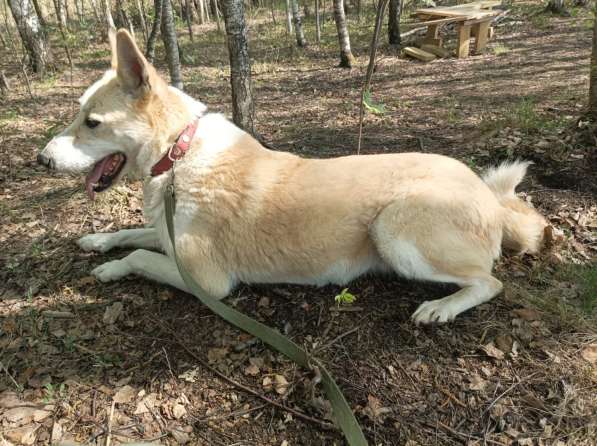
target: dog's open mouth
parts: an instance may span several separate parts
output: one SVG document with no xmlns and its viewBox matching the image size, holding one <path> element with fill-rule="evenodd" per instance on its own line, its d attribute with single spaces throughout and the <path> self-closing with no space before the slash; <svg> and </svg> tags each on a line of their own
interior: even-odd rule
<svg viewBox="0 0 597 446">
<path fill-rule="evenodd" d="M 89 173 L 86 178 L 86 190 L 90 199 L 93 200 L 96 192 L 101 192 L 107 189 L 111 186 L 113 181 L 121 171 L 125 164 L 126 158 L 124 154 L 120 153 L 114 153 L 103 158 L 95 164 Z"/>
</svg>

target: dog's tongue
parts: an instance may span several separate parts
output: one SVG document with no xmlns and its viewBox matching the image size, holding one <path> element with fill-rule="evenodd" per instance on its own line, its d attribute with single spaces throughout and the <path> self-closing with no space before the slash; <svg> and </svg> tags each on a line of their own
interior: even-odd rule
<svg viewBox="0 0 597 446">
<path fill-rule="evenodd" d="M 109 163 L 113 155 L 108 155 L 96 163 L 93 168 L 89 173 L 86 178 L 86 190 L 88 195 L 91 200 L 94 200 L 95 196 L 95 192 L 93 189 L 94 185 L 97 184 Z"/>
</svg>

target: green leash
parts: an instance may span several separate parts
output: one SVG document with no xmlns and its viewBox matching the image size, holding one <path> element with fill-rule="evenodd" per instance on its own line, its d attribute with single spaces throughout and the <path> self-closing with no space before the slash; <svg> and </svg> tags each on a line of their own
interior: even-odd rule
<svg viewBox="0 0 597 446">
<path fill-rule="evenodd" d="M 289 358 L 302 367 L 310 369 L 316 366 L 319 370 L 323 387 L 327 397 L 331 404 L 335 418 L 343 432 L 349 446 L 367 446 L 368 444 L 352 411 L 341 391 L 329 373 L 317 359 L 312 357 L 304 350 L 282 334 L 230 307 L 219 300 L 211 296 L 198 284 L 194 280 L 181 263 L 176 253 L 175 236 L 174 232 L 175 194 L 174 187 L 171 183 L 166 189 L 164 197 L 166 222 L 175 260 L 180 274 L 186 285 L 201 302 L 223 319 L 246 332 L 254 336 Z"/>
</svg>

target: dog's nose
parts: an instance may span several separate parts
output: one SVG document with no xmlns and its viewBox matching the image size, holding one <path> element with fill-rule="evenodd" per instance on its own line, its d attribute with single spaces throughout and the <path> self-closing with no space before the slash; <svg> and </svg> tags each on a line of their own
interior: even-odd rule
<svg viewBox="0 0 597 446">
<path fill-rule="evenodd" d="M 37 155 L 37 161 L 39 164 L 44 166 L 50 169 L 54 168 L 54 160 L 41 153 Z"/>
</svg>

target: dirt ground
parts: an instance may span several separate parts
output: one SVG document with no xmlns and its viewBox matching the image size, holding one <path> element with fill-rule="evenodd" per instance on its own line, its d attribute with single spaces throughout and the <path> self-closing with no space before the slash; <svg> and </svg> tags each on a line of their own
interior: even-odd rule
<svg viewBox="0 0 597 446">
<path fill-rule="evenodd" d="M 358 301 L 338 309 L 334 300 L 340 287 L 272 286 L 240 286 L 226 302 L 286 334 L 322 359 L 338 381 L 372 445 L 597 445 L 597 270 L 594 263 L 597 246 L 597 181 L 594 131 L 581 117 L 588 90 L 588 62 L 591 40 L 588 11 L 574 10 L 571 18 L 558 18 L 540 13 L 540 4 L 520 3 L 499 24 L 486 52 L 463 60 L 451 58 L 424 64 L 399 57 L 398 51 L 382 44 L 372 88 L 374 101 L 384 104 L 385 113 L 365 117 L 363 153 L 422 151 L 456 156 L 478 171 L 507 158 L 532 159 L 535 163 L 520 192 L 549 218 L 554 227 L 554 247 L 540 256 L 504 257 L 496 266 L 496 274 L 506 285 L 505 293 L 444 326 L 415 327 L 408 318 L 422 301 L 447 296 L 451 287 L 404 281 L 394 277 L 366 277 L 349 286 Z M 311 372 L 300 368 L 214 316 L 190 295 L 135 277 L 109 284 L 98 283 L 88 274 L 95 265 L 126 255 L 125 249 L 104 255 L 81 252 L 73 242 L 86 233 L 111 231 L 142 225 L 140 184 L 124 183 L 90 203 L 84 194 L 82 178 L 50 174 L 35 164 L 36 152 L 77 113 L 76 97 L 109 65 L 107 46 L 80 31 L 73 73 L 64 65 L 50 79 L 32 79 L 32 98 L 10 52 L 0 53 L 0 63 L 14 87 L 0 109 L 0 445 L 72 441 L 95 444 L 153 441 L 164 444 L 227 445 L 342 445 L 344 440 L 330 422 L 329 409 Z M 333 20 L 325 20 L 324 44 L 299 51 L 284 33 L 282 21 L 273 33 L 265 12 L 252 11 L 251 42 L 259 135 L 275 148 L 313 157 L 356 153 L 359 95 L 366 67 L 371 18 L 350 25 L 358 66 L 350 70 L 338 69 Z M 214 109 L 229 113 L 229 77 L 224 36 L 207 26 L 196 27 L 194 44 L 181 32 L 186 90 Z M 311 20 L 307 19 L 307 37 L 313 36 Z"/>
</svg>

